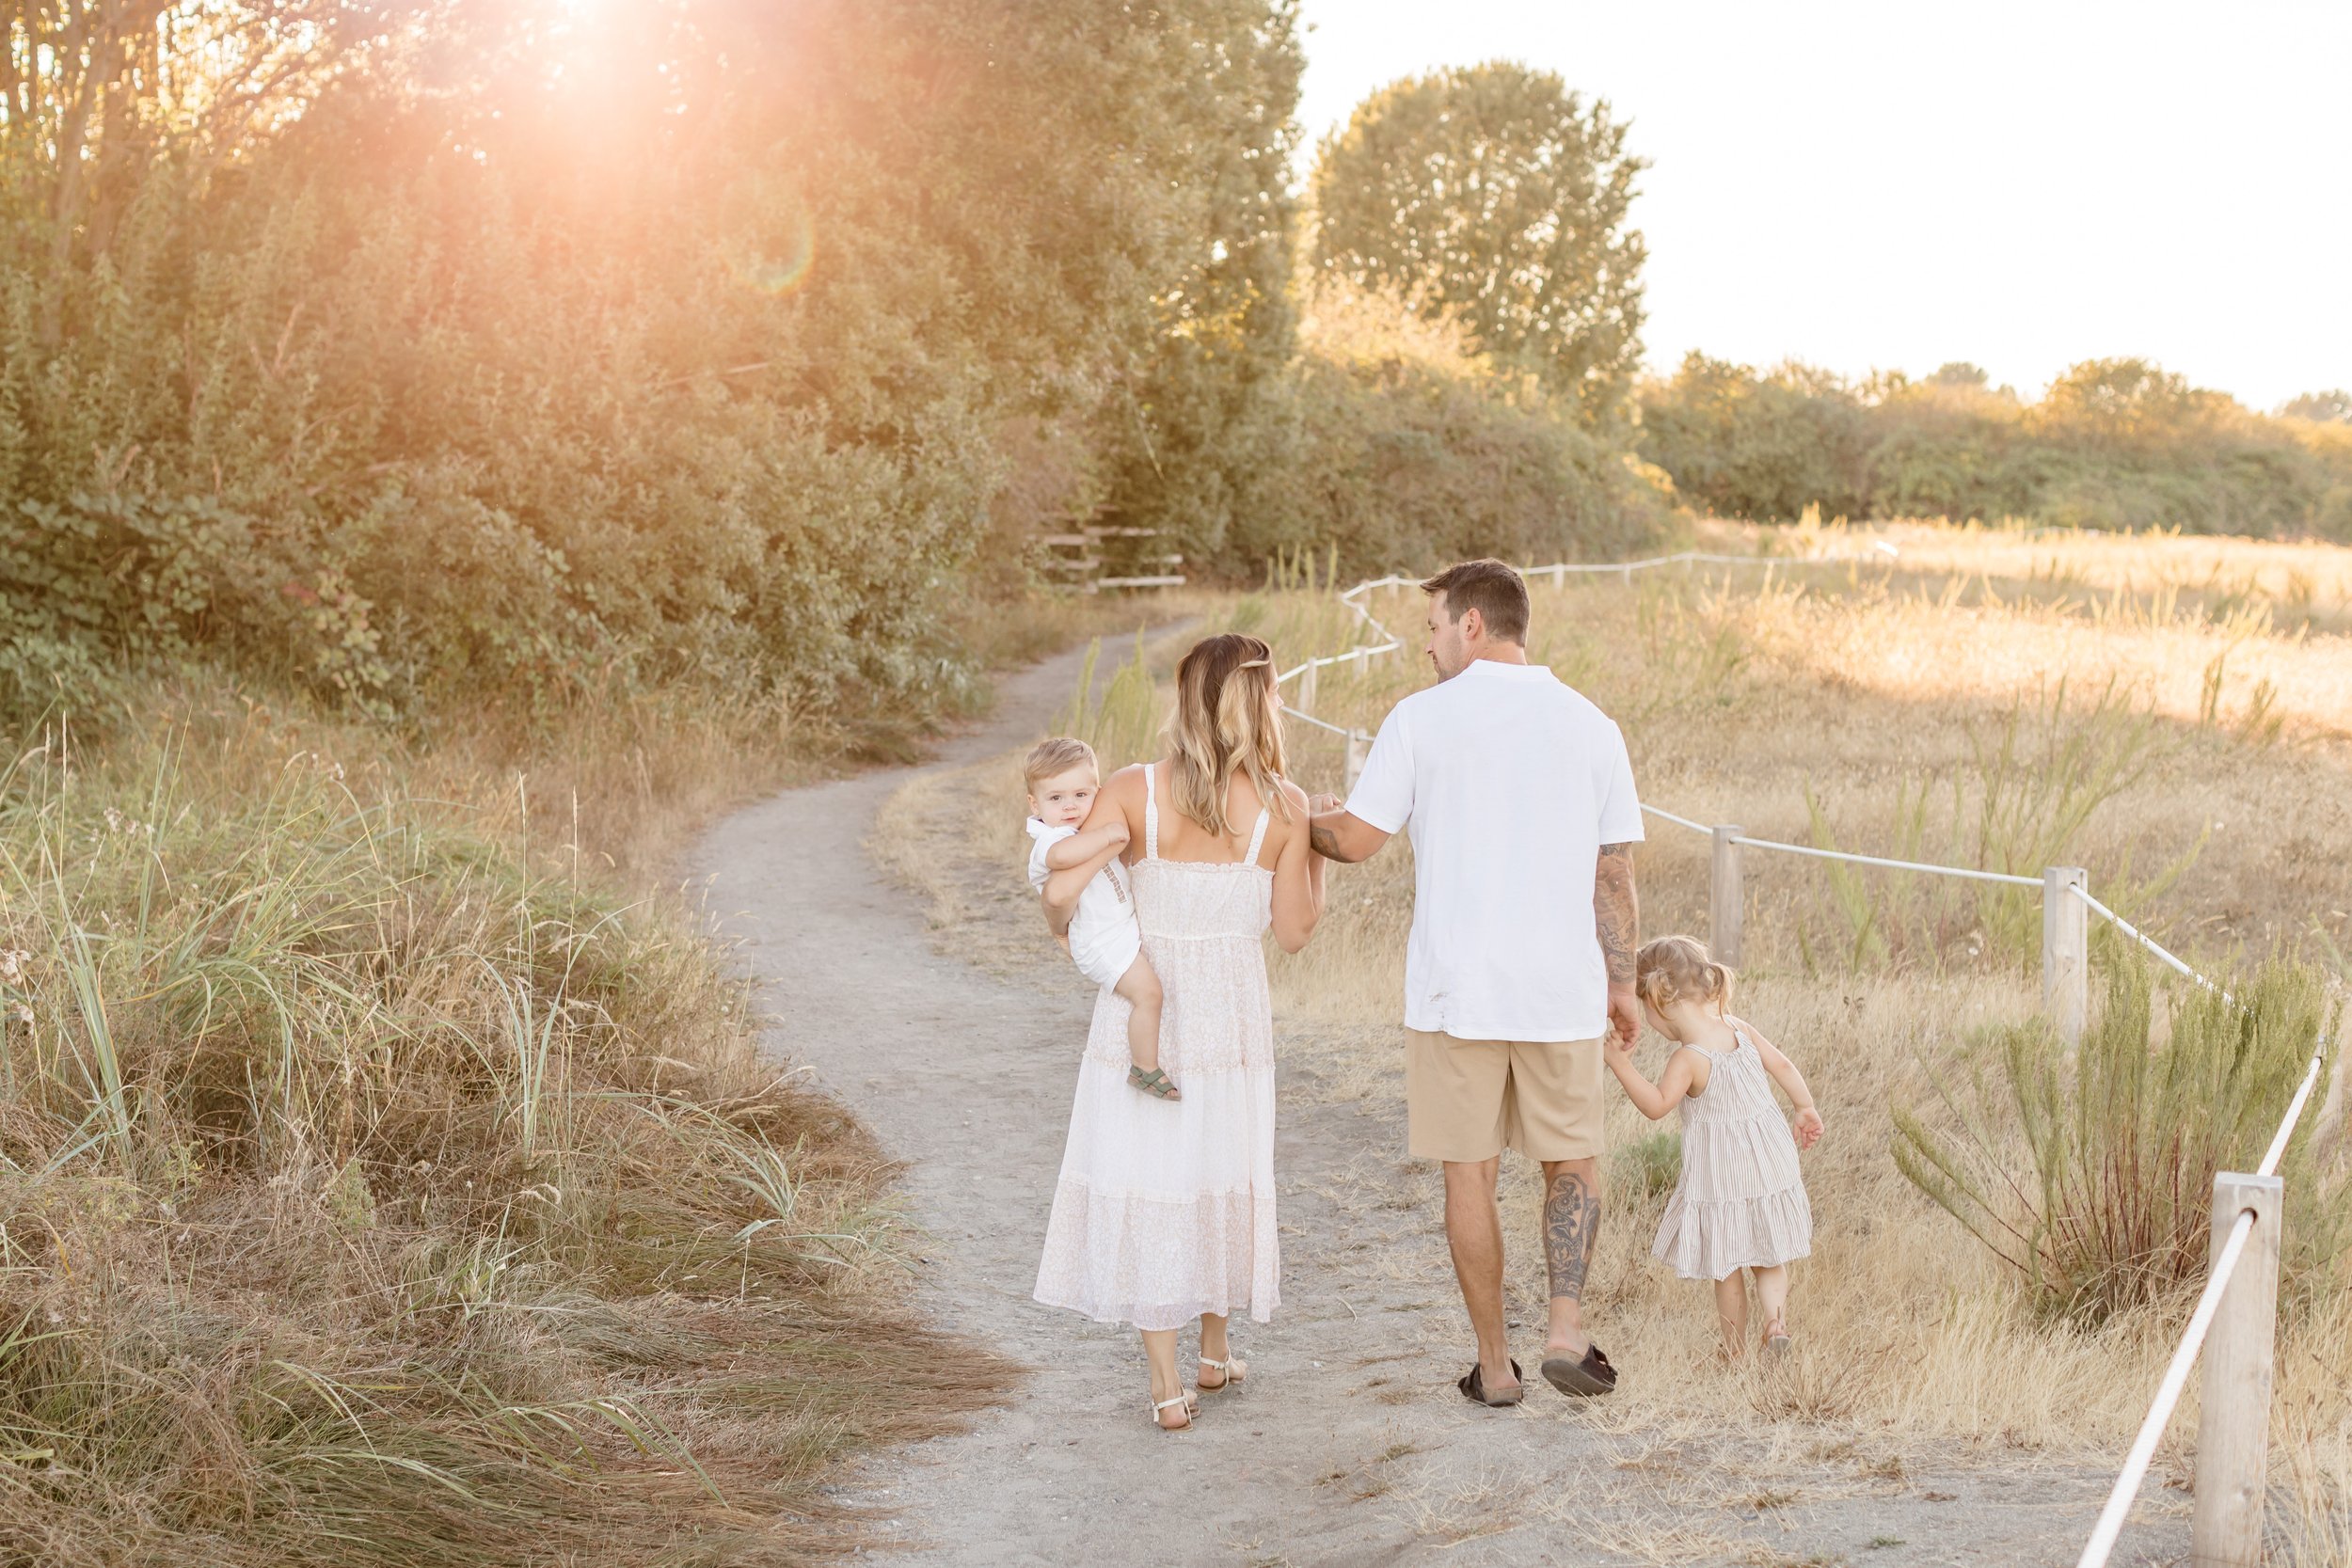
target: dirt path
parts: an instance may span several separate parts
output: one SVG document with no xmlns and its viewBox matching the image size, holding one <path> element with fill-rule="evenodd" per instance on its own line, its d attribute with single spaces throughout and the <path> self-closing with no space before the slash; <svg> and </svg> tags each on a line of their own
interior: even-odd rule
<svg viewBox="0 0 2352 1568">
<path fill-rule="evenodd" d="M 1787 1452 L 1760 1482 L 1744 1456 L 1707 1431 L 1645 1432 L 1539 1389 L 1518 1412 L 1486 1414 L 1452 1393 L 1463 1332 L 1432 1204 L 1357 1196 L 1399 1191 L 1401 1112 L 1317 1102 L 1287 1068 L 1278 1151 L 1284 1254 L 1283 1305 L 1271 1326 L 1237 1325 L 1253 1386 L 1211 1400 L 1190 1434 L 1164 1435 L 1145 1422 L 1145 1380 L 1133 1335 L 1038 1307 L 1028 1300 L 1091 997 L 1074 973 L 1044 984 L 1000 980 L 937 952 L 914 902 L 874 869 L 863 847 L 880 804 L 914 771 L 900 768 L 789 792 L 735 815 L 707 835 L 692 861 L 723 932 L 761 982 L 772 1047 L 849 1103 L 905 1162 L 908 1212 L 927 1233 L 922 1302 L 952 1327 L 1036 1370 L 1007 1405 L 963 1435 L 929 1444 L 844 1485 L 919 1561 L 947 1564 L 1166 1564 L 1258 1568 L 1392 1563 L 2071 1564 L 2101 1497 L 2103 1476 L 2047 1465 L 1926 1466 L 1849 1440 L 1801 1447 L 1803 1481 L 1790 1485 Z M 960 766 L 1025 744 L 1067 698 L 1078 662 L 1064 657 L 1008 680 L 993 721 L 942 746 L 934 768 Z M 2185 1547 L 2180 1509 L 2152 1490 L 2122 1561 L 2176 1561 Z"/>
</svg>

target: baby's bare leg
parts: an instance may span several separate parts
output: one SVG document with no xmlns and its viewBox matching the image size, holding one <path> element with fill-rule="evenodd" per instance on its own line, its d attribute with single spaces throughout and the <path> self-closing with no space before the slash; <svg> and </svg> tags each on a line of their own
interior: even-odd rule
<svg viewBox="0 0 2352 1568">
<path fill-rule="evenodd" d="M 1162 988 L 1147 958 L 1139 954 L 1112 990 L 1131 1006 L 1128 1028 L 1132 1063 L 1147 1074 L 1159 1066 L 1159 1041 L 1163 999 Z"/>
</svg>

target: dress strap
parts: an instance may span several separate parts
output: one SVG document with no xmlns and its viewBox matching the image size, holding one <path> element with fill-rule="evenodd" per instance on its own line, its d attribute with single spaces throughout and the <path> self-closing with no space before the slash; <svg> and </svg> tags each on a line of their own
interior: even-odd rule
<svg viewBox="0 0 2352 1568">
<path fill-rule="evenodd" d="M 1157 859 L 1157 835 L 1158 822 L 1155 784 L 1157 768 L 1156 763 L 1147 763 L 1145 774 L 1146 786 L 1145 827 L 1145 859 Z"/>
<path fill-rule="evenodd" d="M 1263 805 L 1257 816 L 1252 836 L 1242 863 L 1253 865 L 1257 864 L 1270 818 L 1268 809 Z"/>
</svg>

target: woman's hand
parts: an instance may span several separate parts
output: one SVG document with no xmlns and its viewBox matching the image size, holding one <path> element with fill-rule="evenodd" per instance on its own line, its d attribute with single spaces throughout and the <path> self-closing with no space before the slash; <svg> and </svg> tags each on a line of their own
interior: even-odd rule
<svg viewBox="0 0 2352 1568">
<path fill-rule="evenodd" d="M 1824 1123 L 1817 1108 L 1808 1105 L 1796 1112 L 1793 1122 L 1794 1135 L 1800 1149 L 1809 1149 L 1819 1142 L 1824 1133 Z"/>
</svg>

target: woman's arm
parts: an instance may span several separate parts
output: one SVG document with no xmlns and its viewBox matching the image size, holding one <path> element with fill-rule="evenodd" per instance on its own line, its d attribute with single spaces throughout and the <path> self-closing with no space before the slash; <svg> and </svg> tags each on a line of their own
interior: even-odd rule
<svg viewBox="0 0 2352 1568">
<path fill-rule="evenodd" d="M 1139 767 L 1120 769 L 1099 793 L 1077 838 L 1106 830 L 1115 822 L 1132 837 L 1141 810 L 1142 785 Z M 1057 936 L 1065 935 L 1086 884 L 1119 849 L 1115 847 L 1107 852 L 1068 868 L 1050 871 L 1040 897 L 1049 929 Z"/>
<path fill-rule="evenodd" d="M 1751 1024 L 1742 1020 L 1729 1018 L 1728 1022 L 1746 1033 L 1755 1043 L 1763 1065 L 1789 1100 L 1794 1113 L 1794 1135 L 1802 1148 L 1810 1148 L 1821 1136 L 1825 1128 L 1806 1082 L 1792 1061 Z"/>
<path fill-rule="evenodd" d="M 1663 1118 L 1691 1093 L 1697 1068 L 1693 1053 L 1677 1049 L 1672 1053 L 1658 1083 L 1654 1086 L 1633 1063 L 1629 1048 L 1616 1042 L 1615 1035 L 1603 1036 L 1605 1058 L 1631 1101 L 1652 1121 Z"/>
<path fill-rule="evenodd" d="M 1311 847 L 1308 830 L 1307 797 L 1297 786 L 1285 781 L 1279 784 L 1291 808 L 1290 825 L 1277 862 L 1272 899 L 1272 927 L 1277 942 L 1287 953 L 1297 953 L 1310 939 L 1325 908 L 1325 862 Z"/>
</svg>

